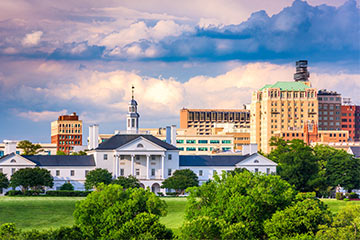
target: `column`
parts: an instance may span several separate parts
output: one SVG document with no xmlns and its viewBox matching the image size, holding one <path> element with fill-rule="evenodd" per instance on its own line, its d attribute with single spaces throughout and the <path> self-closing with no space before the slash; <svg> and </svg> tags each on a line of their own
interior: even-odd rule
<svg viewBox="0 0 360 240">
<path fill-rule="evenodd" d="M 131 155 L 131 175 L 134 176 L 134 155 Z"/>
<path fill-rule="evenodd" d="M 146 179 L 150 179 L 150 173 L 149 175 L 150 165 L 150 155 L 146 155 L 146 170 L 147 168 L 146 173 Z"/>
<path fill-rule="evenodd" d="M 115 168 L 115 177 L 116 179 L 119 175 L 119 158 L 120 156 L 119 155 L 115 155 L 115 165 L 116 163 Z"/>
<path fill-rule="evenodd" d="M 161 176 L 164 180 L 165 178 L 165 169 L 164 166 L 165 168 L 164 163 L 164 155 L 161 155 Z"/>
</svg>

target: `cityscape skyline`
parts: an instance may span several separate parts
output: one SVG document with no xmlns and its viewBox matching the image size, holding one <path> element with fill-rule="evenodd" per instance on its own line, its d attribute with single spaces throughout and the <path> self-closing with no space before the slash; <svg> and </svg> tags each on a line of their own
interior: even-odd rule
<svg viewBox="0 0 360 240">
<path fill-rule="evenodd" d="M 179 112 L 182 107 L 193 108 L 216 108 L 235 109 L 251 102 L 251 93 L 266 84 L 273 84 L 278 81 L 291 81 L 295 70 L 295 61 L 301 59 L 309 60 L 310 79 L 314 88 L 340 92 L 343 97 L 351 97 L 354 103 L 359 104 L 360 72 L 359 23 L 359 1 L 278 1 L 272 6 L 253 7 L 241 1 L 234 7 L 242 14 L 237 18 L 230 6 L 222 6 L 228 9 L 229 17 L 220 17 L 215 11 L 201 12 L 198 4 L 186 15 L 183 11 L 190 5 L 186 1 L 178 13 L 168 5 L 148 8 L 146 12 L 126 1 L 120 6 L 111 1 L 103 5 L 93 2 L 68 12 L 60 2 L 56 5 L 44 4 L 36 17 L 34 7 L 28 5 L 16 12 L 10 1 L 0 2 L 1 9 L 10 10 L 0 18 L 0 31 L 5 38 L 0 39 L 0 92 L 2 97 L 0 101 L 1 124 L 0 139 L 28 139 L 34 142 L 50 142 L 50 123 L 60 115 L 77 112 L 84 123 L 84 138 L 87 138 L 87 125 L 99 122 L 101 132 L 112 133 L 116 129 L 124 129 L 128 102 L 131 98 L 131 86 L 135 85 L 135 97 L 140 104 L 141 127 L 161 127 L 173 124 L 179 125 Z M 326 21 L 333 23 L 331 27 L 322 22 Z M 48 15 L 46 9 L 53 9 Z M 304 38 L 296 39 L 304 34 Z"/>
</svg>

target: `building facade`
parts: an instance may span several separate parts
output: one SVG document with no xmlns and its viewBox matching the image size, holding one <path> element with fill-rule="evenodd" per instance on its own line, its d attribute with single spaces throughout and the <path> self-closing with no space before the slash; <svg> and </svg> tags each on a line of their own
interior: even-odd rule
<svg viewBox="0 0 360 240">
<path fill-rule="evenodd" d="M 212 130 L 216 123 L 233 123 L 236 128 L 250 128 L 250 111 L 245 109 L 241 110 L 235 109 L 227 109 L 229 110 L 221 109 L 188 109 L 184 108 L 180 110 L 180 128 L 183 129 L 193 130 L 195 135 L 211 135 Z"/>
<path fill-rule="evenodd" d="M 318 111 L 319 115 L 318 120 L 318 124 L 319 130 L 341 130 L 341 94 L 338 93 L 333 91 L 328 91 L 325 89 L 323 89 L 318 91 L 318 104 L 319 108 Z"/>
<path fill-rule="evenodd" d="M 65 115 L 59 116 L 58 120 L 51 122 L 51 143 L 56 144 L 58 150 L 68 153 L 73 149 L 73 146 L 82 146 L 82 122 L 76 114 L 75 112 L 70 115 Z"/>
<path fill-rule="evenodd" d="M 0 157 L 1 157 L 9 153 L 14 152 L 18 154 L 23 154 L 23 150 L 19 148 L 18 147 L 18 143 L 21 141 L 8 140 L 4 140 L 4 142 L 2 143 L 0 143 Z M 55 155 L 57 151 L 57 147 L 56 144 L 50 143 L 38 143 L 41 147 L 41 149 L 39 149 L 39 154 L 42 155 Z M 10 145 L 11 145 L 13 146 L 9 146 Z"/>
<path fill-rule="evenodd" d="M 342 105 L 341 108 L 341 129 L 349 132 L 349 141 L 360 141 L 360 106 L 354 105 L 350 104 L 352 105 Z"/>
</svg>

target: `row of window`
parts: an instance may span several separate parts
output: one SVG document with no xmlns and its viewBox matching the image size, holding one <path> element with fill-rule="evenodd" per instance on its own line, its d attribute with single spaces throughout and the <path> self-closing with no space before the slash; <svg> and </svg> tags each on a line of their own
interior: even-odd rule
<svg viewBox="0 0 360 240">
<path fill-rule="evenodd" d="M 81 124 L 60 124 L 59 127 L 81 127 Z"/>
<path fill-rule="evenodd" d="M 182 147 L 178 147 L 179 150 L 182 151 L 209 151 L 209 150 L 212 151 L 216 149 L 212 147 L 209 148 L 207 147 L 197 147 L 199 148 L 193 147 L 185 147 L 187 148 Z M 223 147 L 222 149 L 223 151 L 227 151 L 231 150 L 231 147 Z"/>
<path fill-rule="evenodd" d="M 198 170 L 198 176 L 202 176 L 204 175 L 204 171 L 202 170 Z M 218 174 L 219 171 L 217 170 L 212 170 L 212 174 L 214 175 Z M 266 174 L 268 174 L 268 176 L 271 172 L 270 168 L 266 168 Z M 256 168 L 254 170 L 255 173 L 259 172 L 259 170 L 260 169 Z M 232 170 L 228 170 L 225 172 L 229 172 Z M 210 169 L 209 171 L 211 171 Z"/>
<path fill-rule="evenodd" d="M 0 153 L 0 157 L 4 156 L 4 151 L 1 150 Z M 16 154 L 20 154 L 20 151 L 16 151 Z"/>
<path fill-rule="evenodd" d="M 81 133 L 81 130 L 76 130 L 78 129 L 73 130 L 75 129 L 68 130 L 60 129 L 59 132 L 62 133 Z"/>
<path fill-rule="evenodd" d="M 140 176 L 141 172 L 142 171 L 138 168 L 136 168 L 135 171 L 135 176 Z M 120 176 L 125 176 L 125 170 L 124 168 L 120 168 Z M 152 168 L 151 171 L 151 176 L 154 177 L 156 173 L 156 169 Z M 171 176 L 172 174 L 172 169 L 168 169 L 168 176 Z"/>
<path fill-rule="evenodd" d="M 80 141 L 59 141 L 59 145 L 80 145 L 81 144 Z"/>
<path fill-rule="evenodd" d="M 319 100 L 329 101 L 327 100 L 334 101 L 336 98 L 336 101 L 341 101 L 341 98 L 339 97 L 334 98 L 336 97 L 318 97 L 318 101 Z"/>
<path fill-rule="evenodd" d="M 197 143 L 200 144 L 208 144 L 210 141 L 210 144 L 220 144 L 220 140 L 197 140 Z M 224 144 L 230 144 L 233 142 L 230 140 L 221 140 L 221 143 Z M 189 144 L 196 144 L 196 140 L 186 140 L 186 143 Z M 176 142 L 179 144 L 184 144 L 185 141 L 183 140 L 177 140 Z"/>
<path fill-rule="evenodd" d="M 312 91 L 307 92 L 303 91 L 298 92 L 288 91 L 290 92 L 281 91 L 279 95 L 279 93 L 278 90 L 270 90 L 268 96 L 271 98 L 278 98 L 276 97 L 284 98 L 312 98 L 316 97 L 316 94 Z M 261 99 L 261 96 L 260 97 Z"/>
<path fill-rule="evenodd" d="M 59 139 L 63 140 L 68 139 L 72 140 L 70 139 L 81 139 L 81 135 L 61 135 L 60 134 Z"/>
<path fill-rule="evenodd" d="M 108 154 L 104 154 L 103 156 L 103 160 L 108 160 Z M 172 154 L 168 154 L 167 157 L 168 160 L 172 160 Z M 155 160 L 156 158 L 156 156 L 155 155 L 151 155 L 151 160 Z M 135 160 L 140 160 L 140 156 L 138 155 L 136 155 L 135 158 Z M 120 157 L 120 160 L 124 160 L 125 158 L 124 154 L 123 156 L 122 154 Z"/>
</svg>

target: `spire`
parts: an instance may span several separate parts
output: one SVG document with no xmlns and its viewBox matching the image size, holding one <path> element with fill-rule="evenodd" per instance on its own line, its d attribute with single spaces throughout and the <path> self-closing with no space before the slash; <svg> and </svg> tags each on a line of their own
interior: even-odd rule
<svg viewBox="0 0 360 240">
<path fill-rule="evenodd" d="M 135 89 L 134 85 L 132 85 L 132 100 L 134 100 L 134 89 Z"/>
</svg>

